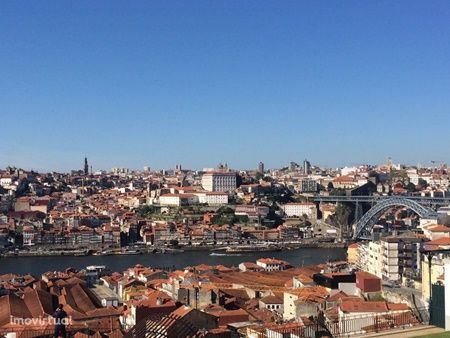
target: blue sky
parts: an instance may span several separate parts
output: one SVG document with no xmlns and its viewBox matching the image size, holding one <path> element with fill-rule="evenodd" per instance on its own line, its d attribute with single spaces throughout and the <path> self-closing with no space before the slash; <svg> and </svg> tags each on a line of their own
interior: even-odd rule
<svg viewBox="0 0 450 338">
<path fill-rule="evenodd" d="M 0 1 L 0 167 L 15 165 L 27 168 L 65 170 L 82 167 L 84 155 L 88 156 L 94 169 L 116 166 L 168 168 L 180 163 L 185 167 L 202 168 L 225 162 L 236 168 L 254 168 L 260 160 L 268 167 L 277 167 L 307 158 L 313 163 L 328 166 L 362 163 L 380 163 L 390 155 L 395 161 L 428 164 L 431 160 L 450 161 L 450 2 L 446 1 L 211 1 L 6 1 Z"/>
</svg>

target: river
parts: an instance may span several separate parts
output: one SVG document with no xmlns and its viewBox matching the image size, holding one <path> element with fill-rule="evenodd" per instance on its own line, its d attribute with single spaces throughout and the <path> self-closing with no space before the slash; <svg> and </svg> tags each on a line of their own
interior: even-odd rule
<svg viewBox="0 0 450 338">
<path fill-rule="evenodd" d="M 105 265 L 113 271 L 121 272 L 128 268 L 138 264 L 146 266 L 162 268 L 169 267 L 183 268 L 187 266 L 202 264 L 216 265 L 221 264 L 227 266 L 237 266 L 240 262 L 253 261 L 265 257 L 275 258 L 287 261 L 294 266 L 299 266 L 323 263 L 329 260 L 340 260 L 346 258 L 346 250 L 337 248 L 299 248 L 301 249 L 277 252 L 258 252 L 238 254 L 229 254 L 221 256 L 211 255 L 209 251 L 187 251 L 182 253 L 166 254 L 127 255 L 119 256 L 83 256 L 79 257 L 69 256 L 41 257 L 22 257 L 0 258 L 0 274 L 12 273 L 17 274 L 25 274 L 29 273 L 37 277 L 47 271 L 60 271 L 70 267 L 77 269 L 82 269 L 89 265 Z"/>
</svg>

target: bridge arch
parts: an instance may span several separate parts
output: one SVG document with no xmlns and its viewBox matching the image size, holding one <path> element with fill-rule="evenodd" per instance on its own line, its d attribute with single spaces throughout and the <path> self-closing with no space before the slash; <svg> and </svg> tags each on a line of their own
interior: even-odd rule
<svg viewBox="0 0 450 338">
<path fill-rule="evenodd" d="M 398 206 L 402 206 L 412 210 L 421 217 L 426 217 L 434 214 L 433 210 L 430 209 L 420 204 L 414 200 L 402 197 L 392 197 L 385 199 L 381 200 L 370 209 L 357 223 L 354 238 L 366 238 L 368 234 L 373 227 L 375 223 L 384 212 L 390 208 Z"/>
</svg>

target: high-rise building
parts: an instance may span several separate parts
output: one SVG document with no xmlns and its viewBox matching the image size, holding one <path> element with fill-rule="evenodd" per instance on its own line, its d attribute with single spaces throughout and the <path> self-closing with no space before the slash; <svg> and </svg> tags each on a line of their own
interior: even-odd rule
<svg viewBox="0 0 450 338">
<path fill-rule="evenodd" d="M 306 173 L 306 175 L 311 173 L 311 165 L 310 163 L 306 158 L 303 163 L 303 170 L 305 175 Z"/>
<path fill-rule="evenodd" d="M 265 170 L 264 169 L 264 164 L 263 162 L 259 162 L 257 170 L 257 172 L 263 174 Z"/>
<path fill-rule="evenodd" d="M 84 164 L 84 174 L 87 175 L 89 174 L 89 167 L 87 157 L 85 157 Z"/>
</svg>

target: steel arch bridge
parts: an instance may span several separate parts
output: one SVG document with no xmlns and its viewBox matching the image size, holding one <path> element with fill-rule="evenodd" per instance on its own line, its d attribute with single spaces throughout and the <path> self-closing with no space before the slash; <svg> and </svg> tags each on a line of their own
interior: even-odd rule
<svg viewBox="0 0 450 338">
<path fill-rule="evenodd" d="M 370 231 L 373 227 L 375 223 L 384 212 L 390 208 L 394 207 L 399 206 L 405 207 L 413 211 L 421 217 L 428 217 L 436 214 L 433 210 L 420 204 L 417 201 L 403 197 L 392 197 L 385 199 L 381 200 L 376 204 L 357 222 L 356 229 L 354 236 L 355 240 L 356 238 L 365 239 L 370 238 Z"/>
</svg>

